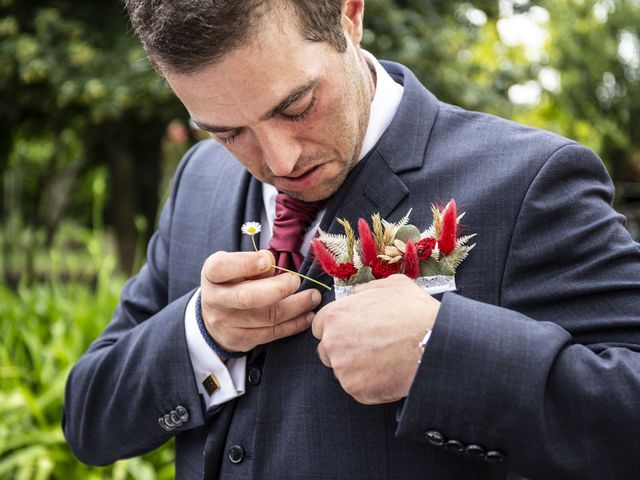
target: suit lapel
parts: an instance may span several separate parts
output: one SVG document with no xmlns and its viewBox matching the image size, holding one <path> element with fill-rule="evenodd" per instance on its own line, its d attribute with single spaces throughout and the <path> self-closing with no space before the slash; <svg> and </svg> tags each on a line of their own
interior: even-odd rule
<svg viewBox="0 0 640 480">
<path fill-rule="evenodd" d="M 249 183 L 248 183 L 246 200 L 244 208 L 243 223 L 248 222 L 260 222 L 261 220 L 263 204 L 262 193 L 262 183 L 250 174 Z M 254 251 L 254 248 L 252 240 L 250 236 L 242 234 L 240 228 L 238 228 L 237 233 L 240 237 L 240 251 Z M 259 233 L 255 238 L 256 245 L 259 247 L 260 243 Z"/>
<path fill-rule="evenodd" d="M 319 228 L 329 233 L 343 233 L 343 228 L 337 223 L 336 218 L 346 218 L 355 229 L 358 218 L 364 218 L 369 221 L 372 214 L 379 212 L 384 219 L 396 221 L 407 212 L 402 211 L 392 217 L 400 203 L 409 195 L 409 190 L 400 177 L 402 173 L 422 169 L 424 165 L 429 138 L 439 110 L 438 100 L 424 88 L 410 71 L 401 65 L 389 62 L 383 62 L 383 66 L 393 78 L 404 86 L 404 94 L 394 119 L 377 144 L 357 165 L 336 193 L 329 201 Z M 310 252 L 306 257 L 299 272 L 329 285 L 333 285 L 333 279 L 323 271 Z M 316 286 L 313 282 L 303 280 L 301 290 Z M 333 292 L 326 291 L 323 303 L 333 298 Z"/>
<path fill-rule="evenodd" d="M 371 153 L 361 160 L 350 174 L 345 182 L 327 204 L 326 211 L 320 224 L 321 229 L 330 233 L 343 233 L 342 226 L 337 222 L 336 218 L 346 218 L 355 229 L 359 218 L 364 218 L 369 221 L 372 213 L 379 212 L 383 218 L 387 218 L 409 193 L 406 186 L 391 169 L 380 154 L 374 149 Z M 332 284 L 333 280 L 330 276 L 324 273 L 310 251 L 306 257 L 299 272 L 324 283 Z M 306 289 L 315 286 L 313 282 L 304 279 L 300 289 Z"/>
<path fill-rule="evenodd" d="M 260 182 L 256 179 L 238 163 L 226 166 L 227 171 L 221 172 L 217 186 L 213 190 L 212 197 L 220 200 L 215 203 L 211 209 L 208 232 L 208 243 L 210 251 L 225 251 L 229 252 L 244 251 L 253 251 L 253 245 L 250 237 L 241 233 L 241 225 L 248 221 L 260 221 L 262 209 L 262 195 Z"/>
</svg>

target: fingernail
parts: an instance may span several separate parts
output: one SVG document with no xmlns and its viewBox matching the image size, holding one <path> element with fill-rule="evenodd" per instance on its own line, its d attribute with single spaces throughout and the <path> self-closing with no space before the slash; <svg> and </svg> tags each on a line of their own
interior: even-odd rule
<svg viewBox="0 0 640 480">
<path fill-rule="evenodd" d="M 312 300 L 314 306 L 316 306 L 319 304 L 320 304 L 322 297 L 319 291 L 314 289 L 313 288 L 311 296 Z"/>
<path fill-rule="evenodd" d="M 258 262 L 258 266 L 260 271 L 265 271 L 270 267 L 269 262 L 269 260 L 265 257 L 264 256 L 260 258 Z"/>
<path fill-rule="evenodd" d="M 312 312 L 309 312 L 306 317 L 306 321 L 308 325 L 311 325 L 315 316 L 316 315 Z"/>
<path fill-rule="evenodd" d="M 300 284 L 300 279 L 297 275 L 291 274 L 289 274 L 291 278 L 291 284 L 294 291 L 295 291 L 299 288 Z"/>
</svg>

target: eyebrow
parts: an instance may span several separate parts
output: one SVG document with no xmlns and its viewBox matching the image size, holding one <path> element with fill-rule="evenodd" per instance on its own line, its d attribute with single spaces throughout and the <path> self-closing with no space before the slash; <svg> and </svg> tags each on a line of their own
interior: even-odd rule
<svg viewBox="0 0 640 480">
<path fill-rule="evenodd" d="M 317 80 L 312 80 L 301 86 L 296 88 L 292 91 L 276 106 L 270 110 L 260 118 L 260 121 L 268 120 L 280 114 L 290 106 L 299 100 L 303 98 L 315 87 Z M 215 133 L 221 133 L 228 132 L 240 129 L 241 127 L 236 127 L 218 126 L 205 123 L 191 118 L 197 127 L 208 132 Z"/>
</svg>

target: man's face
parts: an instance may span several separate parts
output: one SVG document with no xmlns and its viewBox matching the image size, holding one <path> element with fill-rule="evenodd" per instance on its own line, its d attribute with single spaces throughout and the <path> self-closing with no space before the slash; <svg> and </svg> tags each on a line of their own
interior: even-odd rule
<svg viewBox="0 0 640 480">
<path fill-rule="evenodd" d="M 221 61 L 194 74 L 166 74 L 167 80 L 194 120 L 201 128 L 210 132 L 251 173 L 260 180 L 273 185 L 280 191 L 308 202 L 328 198 L 338 189 L 357 161 L 367 127 L 373 90 L 371 77 L 365 63 L 353 43 L 351 24 L 347 27 L 349 48 L 342 54 L 328 43 L 311 42 L 303 38 L 292 20 L 274 20 L 270 14 L 263 19 L 258 31 L 248 44 L 229 53 Z"/>
</svg>

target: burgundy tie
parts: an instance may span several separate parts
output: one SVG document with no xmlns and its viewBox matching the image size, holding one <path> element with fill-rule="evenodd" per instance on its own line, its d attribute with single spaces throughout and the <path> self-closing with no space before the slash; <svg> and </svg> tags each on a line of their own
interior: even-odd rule
<svg viewBox="0 0 640 480">
<path fill-rule="evenodd" d="M 273 226 L 273 234 L 269 244 L 269 249 L 274 255 L 277 266 L 298 271 L 304 258 L 300 251 L 305 235 L 323 205 L 326 201 L 308 202 L 301 201 L 283 193 L 278 193 L 276 197 L 276 213 Z M 282 271 L 276 269 L 276 275 Z"/>
</svg>

